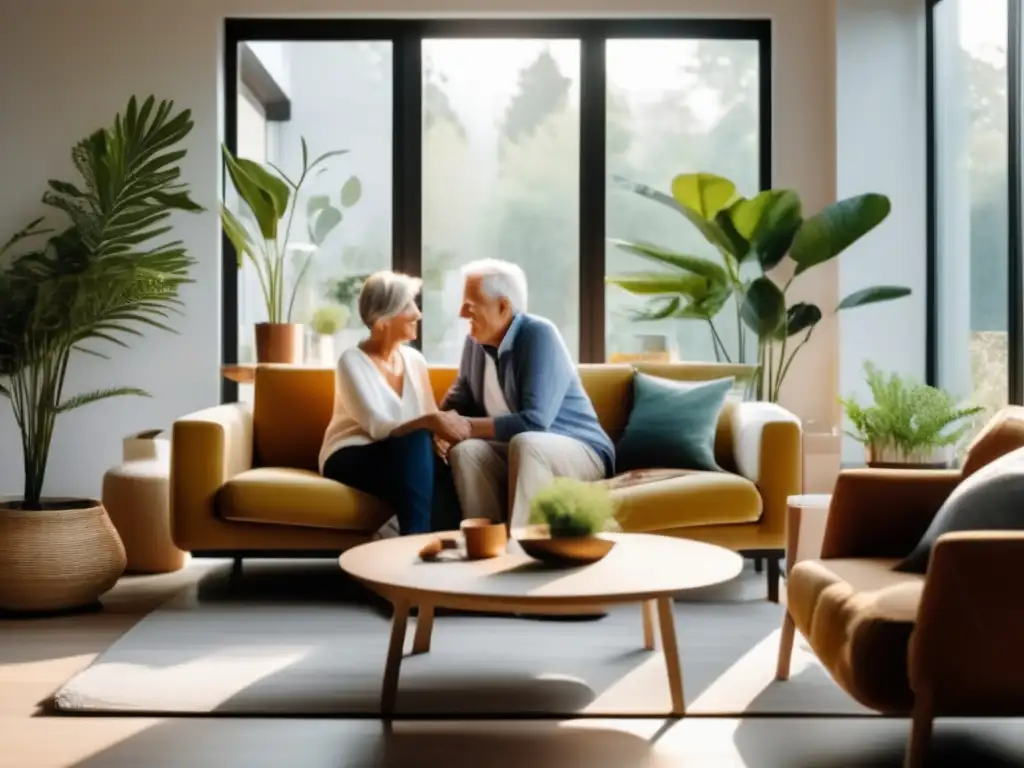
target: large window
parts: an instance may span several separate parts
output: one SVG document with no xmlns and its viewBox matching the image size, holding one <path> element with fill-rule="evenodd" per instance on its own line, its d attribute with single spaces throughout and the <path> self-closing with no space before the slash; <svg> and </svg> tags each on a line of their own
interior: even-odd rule
<svg viewBox="0 0 1024 768">
<path fill-rule="evenodd" d="M 529 283 L 529 310 L 555 321 L 574 356 L 578 355 L 579 325 L 579 246 L 580 46 L 579 40 L 493 39 L 425 39 L 422 44 L 423 70 L 423 215 L 422 272 L 424 278 L 422 351 L 432 363 L 458 363 L 466 331 L 458 315 L 462 293 L 460 266 L 485 256 L 514 261 L 524 269 Z"/>
<path fill-rule="evenodd" d="M 682 252 L 714 254 L 679 217 L 609 183 L 617 175 L 668 192 L 675 174 L 707 171 L 729 176 L 747 196 L 770 184 L 770 22 L 757 20 L 340 21 L 259 19 L 226 21 L 226 144 L 241 155 L 249 152 L 252 115 L 242 92 L 264 99 L 266 134 L 262 158 L 289 174 L 299 172 L 303 137 L 311 154 L 348 149 L 303 191 L 308 198 L 335 194 L 351 175 L 359 178 L 363 195 L 317 250 L 297 289 L 292 321 L 306 324 L 319 309 L 345 307 L 349 319 L 334 341 L 343 348 L 362 336 L 352 301 L 364 274 L 387 267 L 424 277 L 421 348 L 432 364 L 456 364 L 467 329 L 458 316 L 462 287 L 458 268 L 475 258 L 496 257 L 520 263 L 530 282 L 529 310 L 555 321 L 577 361 L 599 362 L 659 346 L 680 359 L 713 360 L 716 356 L 705 327 L 688 320 L 636 321 L 641 301 L 604 281 L 607 274 L 653 268 L 607 243 L 610 238 L 652 241 Z M 224 362 L 253 361 L 252 325 L 263 320 L 257 280 L 238 267 L 225 240 L 224 273 Z M 306 232 L 305 220 L 293 224 L 293 232 Z M 238 396 L 229 382 L 224 397 Z"/>
<path fill-rule="evenodd" d="M 932 9 L 933 61 L 934 199 L 935 355 L 937 383 L 965 400 L 996 410 L 1010 401 L 1010 331 L 1012 316 L 1008 286 L 1011 276 L 1010 149 L 1008 41 L 1009 19 L 1008 0 L 939 0 Z"/>
</svg>

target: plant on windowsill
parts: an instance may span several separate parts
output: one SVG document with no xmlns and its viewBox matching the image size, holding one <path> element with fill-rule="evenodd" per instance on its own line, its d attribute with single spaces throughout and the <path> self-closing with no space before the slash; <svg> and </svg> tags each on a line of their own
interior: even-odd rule
<svg viewBox="0 0 1024 768">
<path fill-rule="evenodd" d="M 613 245 L 671 270 L 609 276 L 605 281 L 649 300 L 646 308 L 633 316 L 639 321 L 668 319 L 696 320 L 707 324 L 719 362 L 734 361 L 714 321 L 732 298 L 737 316 L 736 362 L 756 365 L 751 395 L 758 400 L 778 401 L 782 385 L 798 352 L 808 343 L 824 312 L 815 304 L 803 301 L 788 303 L 787 292 L 799 275 L 836 257 L 884 221 L 892 206 L 885 195 L 869 193 L 837 201 L 805 220 L 799 195 L 793 190 L 767 190 L 750 199 L 738 195 L 734 182 L 710 173 L 680 174 L 673 179 L 670 195 L 620 177 L 613 179 L 620 188 L 671 208 L 689 221 L 718 253 L 720 260 L 679 253 L 664 247 L 640 241 L 612 240 Z M 838 302 L 835 312 L 908 296 L 910 288 L 881 285 L 857 290 Z M 754 334 L 756 359 L 750 360 L 747 335 Z"/>
<path fill-rule="evenodd" d="M 124 548 L 99 499 L 45 498 L 43 490 L 57 417 L 86 405 L 112 397 L 148 394 L 136 387 L 117 387 L 70 395 L 65 390 L 67 372 L 76 351 L 105 359 L 104 342 L 127 347 L 126 337 L 141 335 L 146 326 L 171 331 L 164 320 L 182 304 L 178 296 L 193 262 L 180 241 L 154 241 L 171 230 L 167 220 L 174 211 L 196 212 L 204 210 L 190 199 L 188 186 L 180 181 L 179 161 L 187 153 L 178 147 L 194 126 L 189 109 L 173 114 L 173 102 L 149 98 L 140 105 L 134 97 L 108 128 L 98 130 L 76 144 L 71 153 L 82 184 L 51 180 L 41 202 L 64 213 L 71 222 L 34 249 L 22 250 L 23 242 L 51 232 L 37 218 L 0 247 L 0 395 L 10 400 L 21 443 L 24 477 L 23 496 L 0 502 L 0 611 L 51 612 L 92 605 L 119 579 L 126 565 Z"/>
<path fill-rule="evenodd" d="M 976 406 L 964 407 L 949 393 L 941 389 L 923 384 L 895 373 L 884 375 L 873 363 L 865 362 L 864 367 L 866 381 L 871 392 L 873 405 L 862 406 L 853 395 L 839 400 L 854 429 L 846 433 L 866 446 L 867 466 L 877 468 L 913 466 L 917 467 L 942 468 L 949 466 L 956 446 L 972 425 L 967 420 L 983 412 L 983 408 Z"/>
<path fill-rule="evenodd" d="M 319 364 L 334 367 L 335 361 L 334 336 L 347 324 L 350 314 L 348 307 L 336 305 L 325 305 L 316 310 L 313 314 L 310 324 L 311 330 L 316 334 L 317 348 L 317 359 Z"/>
<path fill-rule="evenodd" d="M 222 225 L 235 251 L 239 269 L 247 256 L 257 273 L 268 320 L 255 326 L 257 362 L 280 363 L 301 363 L 303 359 L 303 327 L 291 321 L 297 293 L 316 253 L 327 237 L 343 219 L 343 210 L 357 204 L 361 196 L 361 183 L 357 176 L 350 176 L 341 188 L 336 207 L 329 195 L 311 195 L 304 205 L 309 243 L 292 242 L 291 231 L 302 188 L 311 177 L 327 170 L 323 164 L 330 158 L 346 154 L 348 150 L 327 151 L 310 162 L 306 140 L 301 138 L 302 168 L 296 181 L 271 162 L 263 165 L 247 159 L 235 157 L 224 145 L 222 151 L 228 175 L 239 198 L 245 205 L 245 216 L 236 216 L 223 202 L 220 207 Z M 286 267 L 288 253 L 299 252 L 299 267 L 289 290 L 286 286 Z"/>
<path fill-rule="evenodd" d="M 613 540 L 600 536 L 602 532 L 616 530 L 618 526 L 615 516 L 616 505 L 608 489 L 601 483 L 590 483 L 567 477 L 558 477 L 535 495 L 530 504 L 530 527 L 527 534 L 518 539 L 525 552 L 533 558 L 555 565 L 581 565 L 597 561 L 604 557 L 614 546 Z"/>
</svg>

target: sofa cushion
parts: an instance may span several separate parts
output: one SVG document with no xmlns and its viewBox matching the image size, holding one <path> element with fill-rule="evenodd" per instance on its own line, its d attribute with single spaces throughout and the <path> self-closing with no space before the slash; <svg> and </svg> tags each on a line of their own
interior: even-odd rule
<svg viewBox="0 0 1024 768">
<path fill-rule="evenodd" d="M 617 505 L 617 518 L 623 530 L 630 532 L 655 532 L 697 526 L 756 522 L 762 513 L 762 500 L 757 488 L 752 482 L 738 475 L 728 473 L 670 469 L 654 469 L 623 473 L 605 482 L 611 490 Z"/>
<path fill-rule="evenodd" d="M 324 433 L 333 412 L 335 383 L 335 368 L 271 364 L 256 365 L 253 417 L 254 443 L 254 466 L 294 468 L 316 470 Z M 615 443 L 622 436 L 632 405 L 632 381 L 634 366 L 609 364 L 580 364 L 579 369 L 582 383 L 595 408 L 601 425 Z M 662 378 L 681 381 L 702 381 L 742 373 L 744 367 L 712 363 L 645 363 L 635 365 L 636 369 Z M 720 413 L 715 442 L 715 455 L 718 465 L 729 471 L 735 471 L 732 422 L 731 417 L 734 403 L 727 402 Z M 441 401 L 457 376 L 457 366 L 431 366 L 429 371 L 436 402 Z"/>
<path fill-rule="evenodd" d="M 258 468 L 243 472 L 233 477 L 219 490 L 217 501 L 217 512 L 220 517 L 233 521 L 373 532 L 386 522 L 392 513 L 387 506 L 371 496 L 334 481 L 326 479 L 312 471 L 289 468 Z"/>
<path fill-rule="evenodd" d="M 719 416 L 735 379 L 726 378 L 703 382 L 677 382 L 637 372 L 633 381 L 633 405 L 625 431 L 616 448 L 616 464 L 624 471 L 659 467 L 713 471 L 721 470 L 715 460 L 715 441 Z"/>
<path fill-rule="evenodd" d="M 254 467 L 288 467 L 310 470 L 317 470 L 324 433 L 332 415 L 334 406 L 335 374 L 333 368 L 308 368 L 285 365 L 261 364 L 256 367 L 253 414 Z"/>
<path fill-rule="evenodd" d="M 1024 446 L 1024 406 L 1009 406 L 1000 410 L 979 432 L 972 441 L 967 450 L 962 467 L 962 476 L 967 477 L 1005 454 Z"/>
<path fill-rule="evenodd" d="M 924 586 L 923 576 L 894 571 L 895 559 L 856 558 L 801 561 L 792 568 L 787 579 L 788 610 L 797 627 L 837 682 L 861 704 L 882 712 L 907 712 L 913 701 L 908 675 L 908 649 Z"/>
<path fill-rule="evenodd" d="M 998 458 L 971 474 L 956 487 L 943 504 L 913 551 L 896 566 L 896 570 L 921 574 L 926 573 L 932 550 L 939 537 L 944 534 L 959 531 L 1003 530 L 1024 530 L 1024 506 L 1021 502 L 1024 497 L 1024 448 L 1019 448 Z"/>
</svg>

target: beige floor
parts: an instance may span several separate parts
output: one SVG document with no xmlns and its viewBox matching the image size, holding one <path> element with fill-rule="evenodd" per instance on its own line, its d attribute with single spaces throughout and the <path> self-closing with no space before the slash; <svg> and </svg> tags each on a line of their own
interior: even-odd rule
<svg viewBox="0 0 1024 768">
<path fill-rule="evenodd" d="M 339 768 L 459 766 L 562 768 L 639 768 L 647 766 L 684 766 L 688 768 L 799 768 L 899 766 L 907 725 L 898 720 L 788 719 L 690 719 L 674 723 L 650 720 L 579 721 L 568 723 L 513 722 L 491 723 L 399 723 L 387 735 L 379 721 L 273 719 L 56 717 L 45 714 L 46 697 L 160 602 L 211 566 L 204 564 L 170 576 L 125 578 L 106 599 L 103 613 L 36 621 L 0 621 L 0 767 L 5 768 L 96 768 Z M 934 765 L 965 766 L 1024 766 L 1024 721 L 956 721 L 939 723 Z"/>
</svg>

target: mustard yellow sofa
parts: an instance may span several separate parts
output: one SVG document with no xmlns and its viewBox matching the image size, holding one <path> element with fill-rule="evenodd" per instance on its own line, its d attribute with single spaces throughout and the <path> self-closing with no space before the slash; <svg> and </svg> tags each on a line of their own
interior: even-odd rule
<svg viewBox="0 0 1024 768">
<path fill-rule="evenodd" d="M 334 369 L 259 364 L 255 371 L 254 404 L 225 404 L 182 417 L 172 426 L 171 501 L 173 538 L 178 547 L 199 556 L 241 557 L 333 554 L 367 541 L 392 515 L 377 499 L 318 476 L 317 461 L 323 433 L 333 410 Z M 798 419 L 782 408 L 768 403 L 728 402 L 719 420 L 715 454 L 725 472 L 717 473 L 658 469 L 621 475 L 608 481 L 619 504 L 621 525 L 625 531 L 650 532 L 707 541 L 768 560 L 769 591 L 777 600 L 778 562 L 784 548 L 786 499 L 801 490 L 801 429 Z M 581 365 L 580 375 L 602 424 L 614 441 L 622 435 L 631 406 L 633 369 L 676 380 L 707 380 L 746 371 L 738 367 L 714 364 L 646 364 Z M 432 367 L 431 380 L 438 402 L 456 377 L 455 367 Z"/>
<path fill-rule="evenodd" d="M 799 561 L 790 568 L 787 581 L 787 609 L 781 635 L 776 679 L 788 680 L 795 632 L 799 631 L 834 679 L 849 695 L 864 706 L 888 715 L 913 715 L 905 766 L 923 766 L 934 716 L 1018 716 L 1024 713 L 1024 666 L 1020 661 L 1024 640 L 1024 610 L 1020 608 L 1024 534 L 1008 531 L 956 532 L 939 537 L 925 575 L 893 571 L 893 567 L 914 549 L 943 503 L 964 478 L 1004 454 L 1024 445 L 1024 408 L 1002 410 L 973 441 L 959 470 L 844 470 L 840 475 L 831 501 L 820 558 Z M 799 530 L 790 533 L 790 548 L 798 540 Z"/>
</svg>

